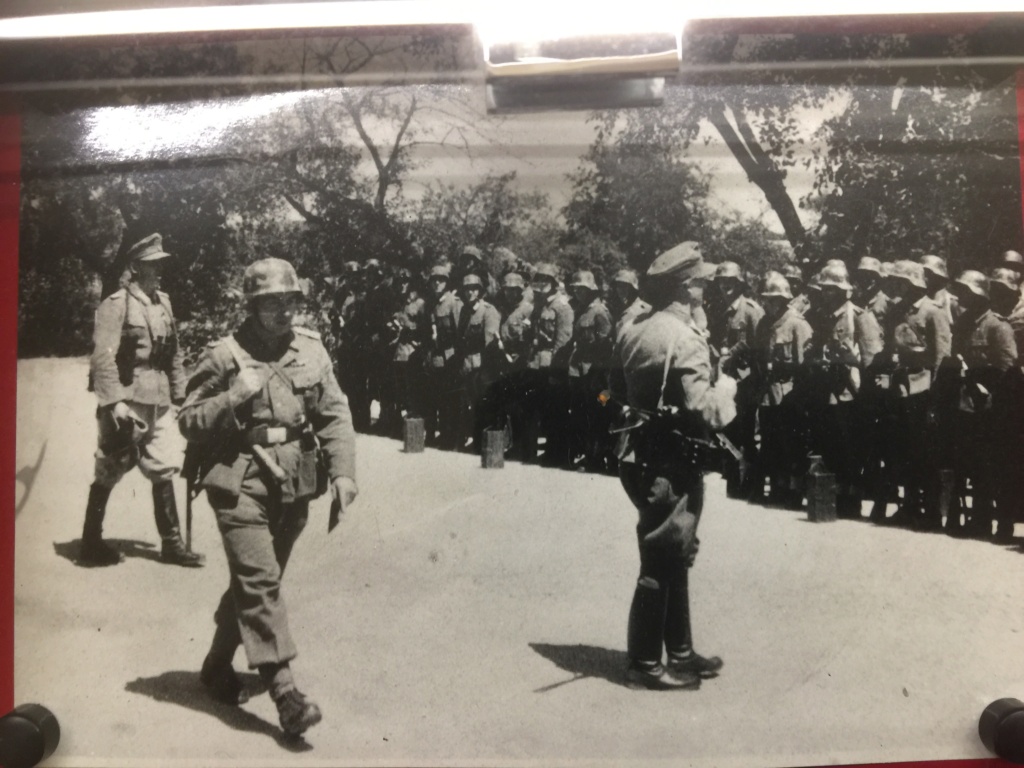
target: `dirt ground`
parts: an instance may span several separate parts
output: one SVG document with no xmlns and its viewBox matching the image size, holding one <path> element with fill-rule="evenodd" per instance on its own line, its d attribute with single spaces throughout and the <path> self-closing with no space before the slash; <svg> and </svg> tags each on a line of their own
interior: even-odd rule
<svg viewBox="0 0 1024 768">
<path fill-rule="evenodd" d="M 701 552 L 690 579 L 697 651 L 725 658 L 723 673 L 696 692 L 635 692 L 622 686 L 626 617 L 638 567 L 633 534 L 634 514 L 615 478 L 507 464 L 503 470 L 483 470 L 475 457 L 431 451 L 406 456 L 396 442 L 368 436 L 358 439 L 359 498 L 340 527 L 328 537 L 326 501 L 317 502 L 290 564 L 284 590 L 300 655 L 293 666 L 301 688 L 320 703 L 325 720 L 298 743 L 282 740 L 273 705 L 252 672 L 245 675 L 254 698 L 240 710 L 211 703 L 198 684 L 198 671 L 212 632 L 212 611 L 228 580 L 224 554 L 205 498 L 195 506 L 195 547 L 209 557 L 205 569 L 189 570 L 161 565 L 148 485 L 135 471 L 114 491 L 105 532 L 128 557 L 118 568 L 84 569 L 74 565 L 95 446 L 94 399 L 86 390 L 85 360 L 30 360 L 19 364 L 15 699 L 45 703 L 60 719 L 63 742 L 49 765 L 215 765 L 600 764 L 636 761 L 701 766 L 778 766 L 985 757 L 975 731 L 979 714 L 991 700 L 1024 693 L 1024 538 L 1009 547 L 877 527 L 863 520 L 814 525 L 801 513 L 759 508 L 726 499 L 720 477 L 709 476 Z"/>
</svg>

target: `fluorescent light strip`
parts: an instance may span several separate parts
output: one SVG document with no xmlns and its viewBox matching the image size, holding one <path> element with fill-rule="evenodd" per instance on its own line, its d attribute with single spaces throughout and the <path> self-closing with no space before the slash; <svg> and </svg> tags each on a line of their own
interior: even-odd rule
<svg viewBox="0 0 1024 768">
<path fill-rule="evenodd" d="M 656 3 L 638 3 L 564 2 L 497 2 L 491 0 L 352 0 L 345 2 L 331 2 L 144 9 L 74 13 L 0 19 L 0 40 L 19 40 L 131 35 L 266 30 L 407 26 L 472 25 L 492 31 L 527 26 L 533 39 L 549 39 L 569 28 L 575 35 L 599 32 L 620 33 L 638 28 L 638 18 L 644 26 L 669 31 L 685 17 L 697 19 L 858 16 L 871 15 L 968 13 L 972 14 L 1021 13 L 1020 0 L 987 0 L 969 5 L 962 0 L 836 0 L 824 6 L 817 0 L 781 0 L 771 3 L 753 3 L 748 0 L 723 0 L 699 6 L 666 0 Z"/>
</svg>

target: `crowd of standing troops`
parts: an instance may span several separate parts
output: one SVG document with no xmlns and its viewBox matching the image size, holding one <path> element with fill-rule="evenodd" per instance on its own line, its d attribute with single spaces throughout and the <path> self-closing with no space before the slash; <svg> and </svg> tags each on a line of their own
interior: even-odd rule
<svg viewBox="0 0 1024 768">
<path fill-rule="evenodd" d="M 969 269 L 952 280 L 943 259 L 933 255 L 892 262 L 864 256 L 853 269 L 835 259 L 808 276 L 795 264 L 754 277 L 733 262 L 706 265 L 704 296 L 694 292 L 693 322 L 708 339 L 715 370 L 738 380 L 737 417 L 724 433 L 743 457 L 728 460 L 724 468 L 729 496 L 798 509 L 805 502 L 807 472 L 822 469 L 834 475 L 838 516 L 861 517 L 865 501 L 875 522 L 1009 542 L 1024 494 L 1014 463 L 1024 452 L 1024 374 L 1018 364 L 1018 344 L 1024 343 L 1024 303 L 1021 293 L 1024 258 L 1010 250 L 986 273 Z M 332 315 L 340 384 L 349 397 L 355 430 L 400 437 L 405 417 L 423 418 L 428 446 L 479 453 L 484 429 L 503 429 L 507 457 L 525 462 L 581 471 L 616 472 L 610 410 L 601 405 L 621 329 L 649 313 L 638 273 L 624 268 L 600 283 L 591 269 L 565 275 L 552 263 L 529 264 L 506 249 L 496 249 L 497 274 L 491 274 L 480 249 L 467 245 L 452 262 L 433 266 L 424 277 L 374 261 L 349 262 L 337 289 Z M 371 419 L 371 402 L 379 402 L 379 417 Z"/>
</svg>

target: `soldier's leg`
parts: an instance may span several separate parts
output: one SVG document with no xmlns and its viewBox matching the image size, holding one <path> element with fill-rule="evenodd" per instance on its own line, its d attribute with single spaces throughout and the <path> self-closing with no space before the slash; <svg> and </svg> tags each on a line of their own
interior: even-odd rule
<svg viewBox="0 0 1024 768">
<path fill-rule="evenodd" d="M 124 443 L 123 438 L 113 420 L 110 409 L 98 409 L 96 414 L 98 433 L 98 441 L 94 465 L 94 479 L 89 490 L 78 562 L 85 566 L 108 566 L 122 562 L 124 558 L 121 553 L 103 541 L 102 531 L 107 505 L 112 489 L 135 464 L 138 454 L 134 445 Z"/>
<path fill-rule="evenodd" d="M 186 551 L 180 532 L 180 524 L 172 478 L 180 473 L 183 449 L 175 420 L 170 406 L 144 406 L 134 408 L 144 419 L 150 428 L 139 446 L 139 469 L 146 478 L 151 481 L 155 523 L 162 541 L 161 560 L 166 563 L 190 567 L 202 566 L 203 556 Z"/>
</svg>

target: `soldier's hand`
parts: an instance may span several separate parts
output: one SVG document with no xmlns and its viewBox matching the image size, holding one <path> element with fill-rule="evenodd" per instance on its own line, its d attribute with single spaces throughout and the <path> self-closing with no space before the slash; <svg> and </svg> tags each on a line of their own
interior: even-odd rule
<svg viewBox="0 0 1024 768">
<path fill-rule="evenodd" d="M 263 374 L 252 368 L 246 368 L 240 371 L 229 391 L 229 395 L 233 404 L 237 406 L 248 401 L 263 388 L 265 381 Z"/>
<path fill-rule="evenodd" d="M 349 505 L 354 501 L 358 494 L 358 489 L 354 480 L 347 477 L 339 477 L 334 481 L 332 490 L 334 498 L 341 502 L 341 514 L 344 515 Z"/>
</svg>

